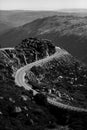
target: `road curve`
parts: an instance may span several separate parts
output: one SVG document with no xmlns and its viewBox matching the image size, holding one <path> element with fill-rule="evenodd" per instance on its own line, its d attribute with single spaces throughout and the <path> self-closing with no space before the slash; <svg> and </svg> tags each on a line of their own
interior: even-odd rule
<svg viewBox="0 0 87 130">
<path fill-rule="evenodd" d="M 19 86 L 23 86 L 25 89 L 30 90 L 30 89 L 33 90 L 34 93 L 34 94 L 38 93 L 38 92 L 32 89 L 32 86 L 31 85 L 27 85 L 25 82 L 24 78 L 26 73 L 24 73 L 28 70 L 34 65 L 42 64 L 47 61 L 52 59 L 53 58 L 57 57 L 57 58 L 61 56 L 63 54 L 64 55 L 65 54 L 69 54 L 69 53 L 65 51 L 61 51 L 63 50 L 58 47 L 56 47 L 56 53 L 51 56 L 49 56 L 45 58 L 38 61 L 36 61 L 27 65 L 23 67 L 18 70 L 17 71 L 15 75 L 15 83 Z M 65 109 L 72 111 L 81 112 L 87 112 L 87 109 L 76 107 L 75 107 L 61 103 L 56 101 L 49 97 L 47 97 L 47 99 L 48 103 L 49 103 L 60 108 Z M 6 49 L 14 50 L 14 48 L 0 48 L 0 50 L 8 50 Z"/>
<path fill-rule="evenodd" d="M 27 70 L 31 69 L 33 65 L 34 66 L 35 64 L 35 66 L 40 64 L 40 65 L 46 62 L 51 60 L 53 58 L 57 58 L 61 56 L 61 55 L 70 54 L 68 52 L 63 50 L 58 47 L 56 47 L 56 53 L 43 59 L 36 61 L 32 63 L 25 65 L 27 66 L 22 67 L 16 72 L 15 77 L 15 83 L 19 86 L 21 87 L 22 85 L 25 89 L 29 90 L 33 90 L 34 93 L 34 94 L 38 93 L 38 92 L 32 89 L 32 86 L 28 84 L 28 86 L 26 83 L 24 78 Z M 76 107 L 64 104 L 56 101 L 49 97 L 47 97 L 47 99 L 48 103 L 49 103 L 60 108 L 65 109 L 72 111 L 81 112 L 87 112 L 87 109 Z"/>
<path fill-rule="evenodd" d="M 10 47 L 6 48 L 0 48 L 0 52 L 2 50 L 9 50 L 7 49 L 11 50 L 15 50 L 14 49 L 13 47 L 8 48 Z"/>
<path fill-rule="evenodd" d="M 43 64 L 48 61 L 52 59 L 53 58 L 57 57 L 57 58 L 61 56 L 61 55 L 68 54 L 68 52 L 64 51 L 57 47 L 56 49 L 56 53 L 50 56 L 48 56 L 45 58 L 31 63 L 26 65 L 27 66 L 22 67 L 19 69 L 18 70 L 16 73 L 15 78 L 15 83 L 19 86 L 24 86 L 24 88 L 29 90 L 30 88 L 31 90 L 31 86 L 26 85 L 26 83 L 24 81 L 24 77 L 26 73 L 26 71 L 30 69 L 31 67 L 32 69 L 32 66 L 36 65 L 34 66 L 41 64 Z"/>
<path fill-rule="evenodd" d="M 26 73 L 25 72 L 30 69 L 33 65 L 37 65 L 41 63 L 43 64 L 45 62 L 52 59 L 52 58 L 57 57 L 57 58 L 61 56 L 62 54 L 65 55 L 63 54 L 68 54 L 68 52 L 64 51 L 63 51 L 58 47 L 56 47 L 56 53 L 51 56 L 49 56 L 45 58 L 38 61 L 36 61 L 27 65 L 23 67 L 18 70 L 17 71 L 15 75 L 15 83 L 19 86 L 23 86 L 25 89 L 30 90 L 30 89 L 33 90 L 34 93 L 34 94 L 38 93 L 38 92 L 32 89 L 32 86 L 31 85 L 27 85 L 25 82 L 24 77 Z M 87 109 L 76 107 L 75 107 L 68 105 L 58 102 L 57 102 L 51 98 L 49 97 L 47 97 L 47 99 L 48 103 L 49 103 L 60 108 L 69 110 L 79 112 L 87 112 Z M 0 48 L 0 50 L 8 50 L 6 49 L 14 50 L 14 48 Z"/>
<path fill-rule="evenodd" d="M 45 62 L 49 60 L 50 60 L 56 56 L 58 57 L 58 53 L 60 57 L 61 55 L 61 54 L 64 52 L 59 50 L 62 50 L 58 47 L 55 49 L 57 50 L 56 53 L 43 59 L 36 61 L 26 65 L 27 66 L 22 67 L 19 69 L 18 70 L 15 75 L 15 82 L 18 86 L 22 86 L 26 89 L 29 90 L 33 90 L 33 91 L 35 95 L 37 92 L 31 88 L 33 87 L 31 85 L 27 85 L 25 82 L 24 78 L 27 70 L 29 70 L 29 69 L 33 67 L 31 66 L 37 65 L 41 63 L 43 64 Z M 65 50 L 64 54 L 68 54 Z"/>
</svg>

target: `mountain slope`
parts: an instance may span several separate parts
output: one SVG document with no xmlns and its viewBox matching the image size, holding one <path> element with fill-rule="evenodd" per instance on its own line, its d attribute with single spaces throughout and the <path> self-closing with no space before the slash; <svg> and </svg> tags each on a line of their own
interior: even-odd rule
<svg viewBox="0 0 87 130">
<path fill-rule="evenodd" d="M 58 13 L 54 11 L 31 11 L 25 10 L 27 11 L 21 10 L 18 11 L 18 10 L 11 11 L 13 10 L 9 11 L 5 10 L 0 10 L 0 20 L 3 24 L 2 27 L 0 26 L 1 27 L 0 30 L 0 34 L 4 33 L 3 32 L 3 29 L 5 33 L 5 29 L 6 25 L 7 25 L 8 29 L 12 29 L 9 27 L 13 27 L 11 28 L 21 26 L 34 20 L 38 18 L 44 18 L 42 17 L 52 16 Z M 7 27 L 6 30 L 7 32 Z M 5 26 L 3 26 L 4 24 Z"/>
<path fill-rule="evenodd" d="M 2 23 L 4 22 L 0 21 L 0 35 L 7 32 L 9 29 L 13 28 L 11 25 L 6 22 Z"/>
<path fill-rule="evenodd" d="M 19 44 L 13 48 L 1 48 L 0 51 L 0 130 L 22 130 L 55 130 L 75 130 L 80 129 L 78 130 L 83 130 L 87 129 L 87 111 L 86 113 L 82 111 L 80 112 L 75 110 L 74 112 L 71 110 L 66 108 L 63 109 L 59 107 L 52 104 L 55 97 L 60 98 L 60 100 L 55 101 L 57 102 L 61 102 L 61 98 L 64 105 L 64 103 L 68 105 L 72 103 L 73 106 L 77 105 L 76 106 L 84 108 L 87 110 L 87 67 L 82 65 L 84 64 L 79 62 L 72 56 L 67 52 L 68 53 L 62 53 L 67 51 L 60 48 L 55 48 L 51 41 L 42 39 L 30 38 L 27 39 L 25 39 Z M 17 73 L 21 67 L 22 71 L 25 68 L 23 67 L 30 64 L 33 64 L 32 68 L 26 72 L 26 74 L 29 74 L 28 79 L 29 82 L 34 90 L 39 90 L 38 94 L 34 95 L 32 90 L 28 91 L 24 89 L 24 86 L 22 83 L 23 87 L 19 85 L 17 85 L 14 79 L 15 77 L 15 72 Z M 47 95 L 49 97 L 54 97 L 49 104 L 47 100 Z M 38 67 L 36 64 L 36 62 L 40 63 Z M 29 71 L 31 71 L 31 76 L 29 72 Z M 32 79 L 32 73 L 34 77 Z M 49 60 L 47 60 L 51 58 L 53 59 Z M 74 103 L 71 101 L 75 101 Z M 73 99 L 70 98 L 73 97 Z M 32 83 L 33 80 L 33 85 Z"/>
<path fill-rule="evenodd" d="M 65 16 L 66 15 L 64 15 L 48 17 L 40 19 L 38 19 L 32 22 L 19 27 L 13 29 L 3 35 L 0 36 L 0 44 L 4 47 L 9 46 L 13 46 L 21 42 L 22 39 L 29 37 L 36 37 L 49 39 L 53 41 L 56 46 L 59 46 L 67 50 L 76 57 L 82 60 L 86 63 L 87 63 L 87 59 L 85 58 L 87 50 L 87 36 L 86 38 L 87 30 L 87 16 L 81 17 L 75 14 L 69 15 L 69 14 Z"/>
<path fill-rule="evenodd" d="M 1 11 L 0 9 L 0 17 L 3 22 L 8 22 L 8 23 L 13 25 L 14 26 L 19 26 L 32 21 L 38 18 L 42 18 L 48 16 L 52 16 L 56 14 L 57 16 L 57 12 L 55 11 L 34 11 L 30 10 L 32 11 L 26 10 L 16 10 L 12 11 L 11 9 L 11 11 L 3 10 Z"/>
<path fill-rule="evenodd" d="M 51 16 L 55 14 L 57 14 L 57 12 L 51 11 L 43 11 L 45 12 L 41 11 L 36 11 L 38 12 L 33 11 L 29 11 L 25 10 L 27 11 L 22 10 L 18 11 L 19 10 L 10 11 L 4 10 L 0 10 L 0 35 L 6 32 L 10 29 L 16 27 L 21 26 L 34 20 L 38 18 L 42 18 L 47 16 Z"/>
</svg>

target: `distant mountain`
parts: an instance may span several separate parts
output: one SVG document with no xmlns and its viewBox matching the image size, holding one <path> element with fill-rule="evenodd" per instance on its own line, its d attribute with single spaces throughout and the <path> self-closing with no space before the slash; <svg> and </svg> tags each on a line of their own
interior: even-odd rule
<svg viewBox="0 0 87 130">
<path fill-rule="evenodd" d="M 83 17 L 77 16 L 73 14 L 71 15 L 68 14 L 68 15 L 63 14 L 59 16 L 55 16 L 42 18 L 35 20 L 32 22 L 16 28 L 12 29 L 8 32 L 0 36 L 0 44 L 4 47 L 14 46 L 21 42 L 22 39 L 29 37 L 37 37 L 42 38 L 49 39 L 55 42 L 54 43 L 54 44 L 63 48 L 70 52 L 73 55 L 81 60 L 83 60 L 86 64 L 87 62 L 87 58 L 84 57 L 87 57 L 87 16 Z"/>
<path fill-rule="evenodd" d="M 42 17 L 52 16 L 56 14 L 57 16 L 57 12 L 53 11 L 31 11 L 25 10 L 27 11 L 21 10 L 18 11 L 18 10 L 11 11 L 13 10 L 9 11 L 1 10 L 0 13 L 0 22 L 4 23 L 3 24 L 2 27 L 0 24 L 0 34 L 2 32 L 3 34 L 3 29 L 5 33 L 5 28 L 7 32 L 7 28 L 10 29 L 14 27 L 17 27 L 23 25 L 32 21 L 38 18 L 44 18 Z M 5 23 L 5 27 L 4 25 Z"/>
<path fill-rule="evenodd" d="M 72 14 L 77 15 L 78 13 L 78 17 L 80 15 L 81 17 L 86 16 L 87 16 L 87 10 L 83 10 L 71 9 L 67 10 L 65 9 L 61 9 L 63 10 L 51 11 L 34 11 L 30 10 L 32 11 L 28 10 L 0 10 L 0 24 L 3 23 L 3 25 L 0 25 L 1 29 L 0 27 L 0 35 L 6 32 L 8 32 L 6 31 L 12 28 L 21 26 L 27 23 L 31 22 L 36 19 L 40 18 L 44 18 L 45 17 L 57 15 L 60 16 L 65 16 L 70 15 L 71 12 Z"/>
<path fill-rule="evenodd" d="M 41 18 L 47 17 L 48 16 L 59 15 L 61 14 L 56 11 L 35 11 L 21 10 L 12 10 L 14 11 L 10 10 L 11 11 L 7 10 L 9 11 L 5 10 L 0 10 L 0 35 L 6 32 L 10 29 L 15 28 L 13 27 L 18 27 L 30 22 L 31 22 L 36 19 Z"/>
<path fill-rule="evenodd" d="M 8 28 L 8 30 L 15 27 L 21 26 L 27 23 L 31 22 L 36 19 L 40 18 L 44 18 L 45 17 L 57 15 L 60 16 L 65 16 L 70 15 L 70 13 L 74 14 L 74 16 L 76 12 L 76 16 L 78 13 L 78 17 L 80 15 L 82 17 L 87 15 L 87 10 L 75 10 L 77 9 L 71 10 L 66 10 L 62 9 L 64 10 L 50 11 L 34 11 L 30 10 L 32 11 L 28 10 L 0 10 L 0 24 L 3 23 L 3 24 L 0 29 L 0 36 L 6 29 L 6 33 Z M 5 27 L 4 25 L 5 23 Z"/>
</svg>

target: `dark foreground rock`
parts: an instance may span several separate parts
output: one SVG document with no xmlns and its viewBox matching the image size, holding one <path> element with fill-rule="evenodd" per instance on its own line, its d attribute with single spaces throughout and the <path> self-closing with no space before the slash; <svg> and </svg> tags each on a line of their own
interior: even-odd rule
<svg viewBox="0 0 87 130">
<path fill-rule="evenodd" d="M 61 123 L 61 126 L 59 122 L 59 125 L 57 121 L 58 120 L 55 116 L 55 115 L 51 114 L 51 108 L 48 104 L 47 106 L 46 98 L 42 95 L 36 95 L 34 98 L 32 91 L 28 91 L 26 90 L 22 87 L 18 87 L 18 86 L 13 83 L 15 82 L 10 82 L 6 81 L 8 82 L 0 82 L 0 130 L 44 130 L 57 129 L 61 130 L 61 128 L 65 128 L 69 128 L 66 125 L 66 123 L 64 127 L 63 127 Z M 42 104 L 40 102 L 41 100 Z"/>
<path fill-rule="evenodd" d="M 32 91 L 26 91 L 23 87 L 19 87 L 12 82 L 0 82 L 0 130 L 86 130 L 87 126 L 86 127 L 87 121 L 87 115 L 83 113 L 75 113 L 69 112 L 65 110 L 62 110 L 58 108 L 48 104 L 46 101 L 46 97 L 45 97 L 41 94 L 40 94 L 33 96 L 33 95 Z"/>
<path fill-rule="evenodd" d="M 53 125 L 55 129 L 56 125 L 55 122 L 55 118 L 49 113 L 48 109 L 44 106 L 37 105 L 34 99 L 32 91 L 27 91 L 22 87 L 20 88 L 17 86 L 12 82 L 4 82 L 6 83 L 0 82 L 0 130 L 17 130 L 17 129 L 21 130 L 25 130 L 30 129 L 28 130 L 35 129 L 44 129 L 49 126 L 50 128 L 50 125 Z"/>
</svg>

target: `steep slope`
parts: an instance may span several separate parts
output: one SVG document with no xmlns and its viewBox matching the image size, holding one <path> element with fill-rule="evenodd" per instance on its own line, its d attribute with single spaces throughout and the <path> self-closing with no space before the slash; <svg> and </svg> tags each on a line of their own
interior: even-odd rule
<svg viewBox="0 0 87 130">
<path fill-rule="evenodd" d="M 36 36 L 40 38 L 44 38 L 52 40 L 56 46 L 59 46 L 65 49 L 75 56 L 81 60 L 82 60 L 86 63 L 87 63 L 87 59 L 85 58 L 87 50 L 87 43 L 86 45 L 87 40 L 86 36 L 87 32 L 87 17 L 85 16 L 81 17 L 75 14 L 69 15 L 63 15 L 63 14 L 59 16 L 45 17 L 47 18 L 38 19 L 30 23 L 25 25 L 11 30 L 7 33 L 3 34 L 5 35 L 0 36 L 0 43 L 3 47 L 10 46 L 14 46 L 16 44 L 20 43 L 22 39 L 29 37 L 36 37 Z"/>
<path fill-rule="evenodd" d="M 83 66 L 84 65 L 72 57 L 68 52 L 66 53 L 62 53 L 67 51 L 58 48 L 58 56 L 60 53 L 60 58 L 58 57 L 54 57 L 54 59 L 45 63 L 46 59 L 50 59 L 53 55 L 55 56 L 57 50 L 55 48 L 51 41 L 45 39 L 45 40 L 38 39 L 34 38 L 29 38 L 24 40 L 14 48 L 5 48 L 0 49 L 0 129 L 3 130 L 18 130 L 16 129 L 23 130 L 49 130 L 53 129 L 58 130 L 75 130 L 79 129 L 84 130 L 87 128 L 86 123 L 87 125 L 87 113 L 75 111 L 74 112 L 69 109 L 63 109 L 52 104 L 54 100 L 50 103 L 48 103 L 47 98 L 47 96 L 52 96 L 51 93 L 47 93 L 45 94 L 40 92 L 40 91 L 43 87 L 43 92 L 50 91 L 50 89 L 54 89 L 54 84 L 57 89 L 58 94 L 61 95 L 63 103 L 64 104 L 66 98 L 66 104 L 69 97 L 66 96 L 68 95 L 70 96 L 75 90 L 74 97 L 74 98 L 78 99 L 79 108 L 81 107 L 86 109 L 87 105 L 86 101 L 85 103 L 85 98 L 87 98 L 87 67 Z M 16 85 L 14 80 L 15 74 L 21 67 L 23 68 L 26 64 L 31 64 L 35 65 L 29 70 L 35 75 L 33 78 L 33 82 L 34 84 L 32 85 L 32 80 L 31 80 L 31 84 L 33 87 L 33 89 L 35 89 L 39 90 L 38 94 L 34 95 L 32 91 L 25 90 L 24 87 Z M 39 66 L 36 67 L 36 62 L 40 62 L 38 61 L 42 61 L 42 66 L 43 67 Z M 41 84 L 36 83 L 34 78 L 35 76 L 37 80 L 41 82 Z M 41 74 L 45 76 L 43 78 L 42 80 L 40 76 Z M 53 92 L 56 97 L 55 89 Z M 27 77 L 31 79 L 32 74 L 31 76 Z M 78 81 L 74 80 L 76 77 Z M 68 101 L 71 103 L 71 100 Z M 58 99 L 57 102 L 59 102 Z M 65 77 L 66 79 L 63 78 Z M 81 94 L 80 96 L 78 95 Z"/>
<path fill-rule="evenodd" d="M 62 103 L 65 104 L 71 105 L 71 108 L 75 106 L 75 107 L 79 106 L 79 108 L 87 108 L 86 100 L 86 94 L 87 88 L 86 90 L 87 80 L 87 68 L 68 53 L 66 51 L 59 48 L 56 50 L 58 51 L 57 53 L 54 45 L 52 45 L 51 41 L 45 40 L 39 40 L 35 38 L 27 38 L 29 39 L 24 39 L 21 43 L 14 48 L 1 50 L 0 52 L 0 56 L 2 73 L 2 78 L 5 79 L 12 79 L 11 74 L 14 77 L 17 70 L 25 65 L 32 63 L 34 67 L 35 68 L 32 67 L 33 74 L 35 70 L 35 75 L 32 76 L 32 72 L 30 72 L 32 70 L 29 70 L 29 74 L 28 75 L 30 85 L 32 85 L 37 88 L 39 87 L 40 90 L 46 93 L 46 95 L 52 96 L 51 95 L 51 94 L 58 98 L 62 99 Z M 3 66 L 5 66 L 7 71 L 7 75 L 3 76 L 4 71 Z M 37 62 L 39 63 L 41 60 L 41 66 L 39 66 L 37 68 Z M 57 93 L 56 94 L 55 92 L 49 93 L 49 91 L 54 91 L 54 88 Z M 10 70 L 9 73 L 10 75 L 8 75 L 8 70 Z M 5 65 L 2 65 L 3 61 Z M 53 55 L 52 57 L 51 59 L 51 55 Z M 47 60 L 47 61 L 45 60 L 46 58 Z M 20 77 L 16 78 L 19 79 L 19 78 Z M 13 75 L 12 73 L 13 70 Z M 20 74 L 23 75 L 25 74 Z M 36 74 L 36 79 L 35 77 Z M 55 53 L 56 51 L 56 55 Z M 33 80 L 32 78 L 33 76 Z"/>
</svg>

